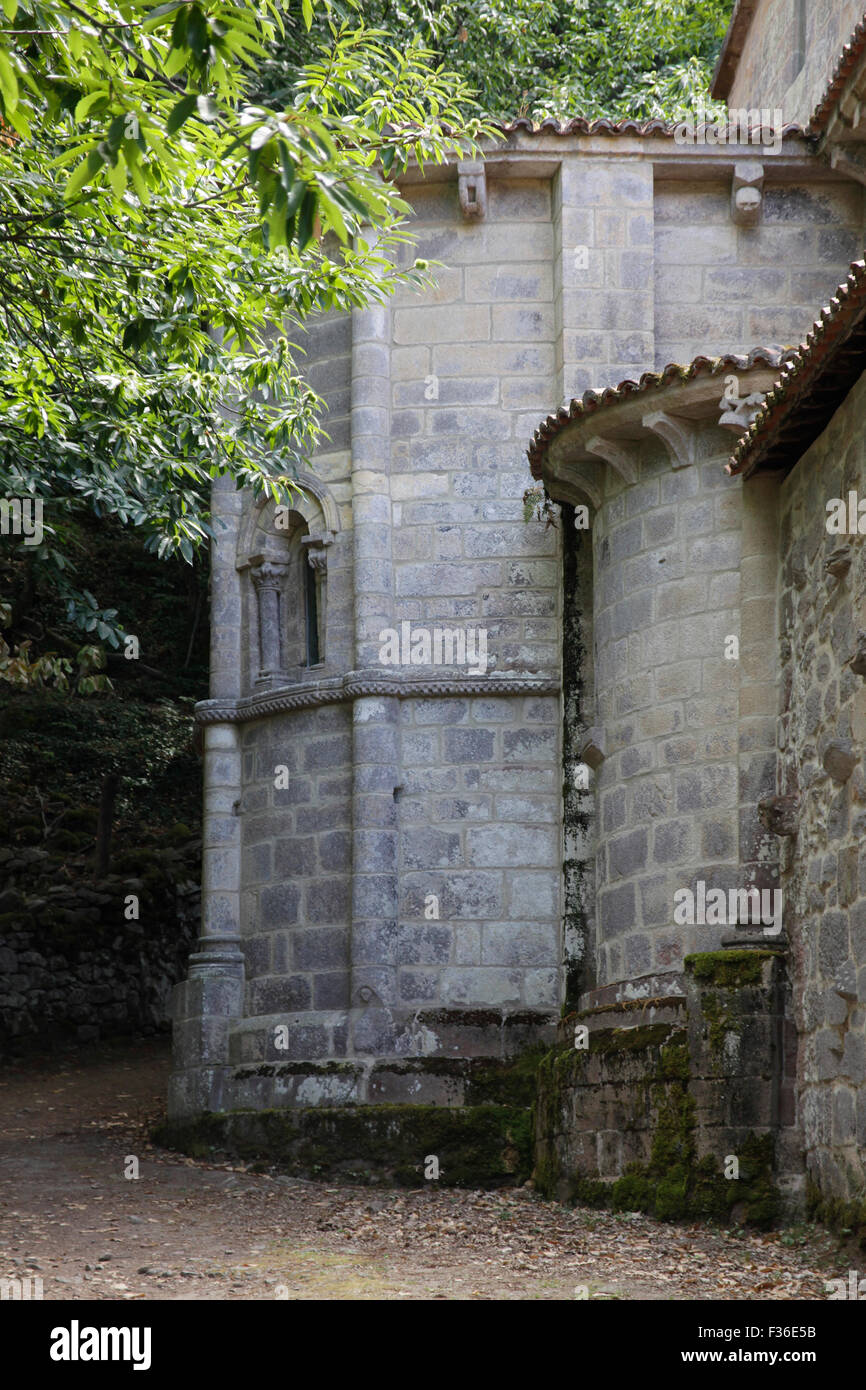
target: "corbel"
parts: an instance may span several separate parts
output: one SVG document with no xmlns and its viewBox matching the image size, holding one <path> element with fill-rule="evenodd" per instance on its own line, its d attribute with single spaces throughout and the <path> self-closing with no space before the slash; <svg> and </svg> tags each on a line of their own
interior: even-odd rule
<svg viewBox="0 0 866 1390">
<path fill-rule="evenodd" d="M 487 194 L 485 166 L 482 160 L 458 161 L 457 169 L 458 175 L 458 192 L 461 210 L 465 220 L 480 220 L 485 217 L 487 208 Z"/>
<path fill-rule="evenodd" d="M 643 427 L 657 436 L 666 445 L 673 469 L 683 468 L 694 463 L 697 455 L 697 440 L 701 429 L 688 421 L 668 414 L 662 411 L 647 413 L 642 418 Z"/>
<path fill-rule="evenodd" d="M 327 571 L 327 547 L 332 544 L 332 537 L 323 534 L 302 537 L 301 544 L 305 551 L 308 563 L 313 570 L 322 573 Z"/>
<path fill-rule="evenodd" d="M 579 741 L 577 751 L 579 759 L 595 771 L 600 767 L 605 758 L 604 734 L 602 729 L 598 727 L 592 727 L 586 731 Z"/>
<path fill-rule="evenodd" d="M 585 447 L 587 452 L 602 459 L 610 465 L 627 485 L 635 484 L 638 480 L 638 469 L 635 450 L 630 447 L 599 436 L 595 436 L 586 441 Z"/>
<path fill-rule="evenodd" d="M 757 226 L 762 218 L 763 202 L 764 165 L 744 161 L 734 165 L 731 202 L 731 219 L 738 225 L 748 227 Z"/>
<path fill-rule="evenodd" d="M 730 399 L 726 394 L 719 403 L 721 413 L 718 423 L 720 427 L 731 429 L 739 436 L 745 433 L 751 426 L 765 402 L 765 393 L 753 392 L 747 396 Z"/>
</svg>

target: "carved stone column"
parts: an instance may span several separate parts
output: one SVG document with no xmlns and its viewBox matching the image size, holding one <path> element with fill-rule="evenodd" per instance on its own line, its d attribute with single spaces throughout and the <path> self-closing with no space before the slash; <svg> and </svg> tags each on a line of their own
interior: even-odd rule
<svg viewBox="0 0 866 1390">
<path fill-rule="evenodd" d="M 252 567 L 250 572 L 257 596 L 260 658 L 259 679 L 266 679 L 282 672 L 283 588 L 288 567 L 285 563 L 263 559 Z"/>
</svg>

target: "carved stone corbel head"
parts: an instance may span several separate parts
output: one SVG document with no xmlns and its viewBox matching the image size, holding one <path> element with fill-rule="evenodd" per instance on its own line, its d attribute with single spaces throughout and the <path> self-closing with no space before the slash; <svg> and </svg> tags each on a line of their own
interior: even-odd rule
<svg viewBox="0 0 866 1390">
<path fill-rule="evenodd" d="M 332 537 L 325 535 L 310 535 L 302 538 L 301 544 L 305 551 L 308 563 L 312 569 L 318 573 L 324 574 L 327 570 L 327 547 L 332 544 Z"/>
</svg>

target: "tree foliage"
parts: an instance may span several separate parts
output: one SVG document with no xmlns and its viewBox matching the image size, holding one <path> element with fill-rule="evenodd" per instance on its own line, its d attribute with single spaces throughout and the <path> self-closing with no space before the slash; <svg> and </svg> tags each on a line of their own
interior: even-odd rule
<svg viewBox="0 0 866 1390">
<path fill-rule="evenodd" d="M 346 309 L 384 298 L 399 278 L 424 279 L 423 264 L 399 272 L 392 251 L 407 236 L 404 205 L 391 178 L 413 157 L 423 162 L 470 150 L 491 129 L 478 115 L 670 115 L 703 95 L 731 0 L 211 0 L 0 0 L 0 368 L 0 495 L 44 501 L 44 543 L 16 549 L 32 590 L 62 594 L 69 623 L 116 646 L 122 629 L 122 598 L 85 592 L 75 575 L 74 522 L 83 509 L 141 529 L 150 548 L 189 559 L 211 533 L 208 500 L 210 479 L 226 471 L 241 485 L 283 493 L 316 441 L 321 401 L 304 384 L 291 329 L 315 310 Z M 29 662 L 5 646 L 20 678 Z"/>
<path fill-rule="evenodd" d="M 313 0 L 238 0 L 4 0 L 0 43 L 0 496 L 38 498 L 44 502 L 44 543 L 19 552 L 43 583 L 66 592 L 69 618 L 87 630 L 117 630 L 114 613 L 77 589 L 66 534 L 73 515 L 84 507 L 143 529 L 150 547 L 189 558 L 211 531 L 208 509 L 209 480 L 226 471 L 242 484 L 283 495 L 316 435 L 319 401 L 304 384 L 287 333 L 310 313 L 383 299 L 397 279 L 422 275 L 422 267 L 398 272 L 388 254 L 405 236 L 406 206 L 387 177 L 413 157 L 421 162 L 468 149 L 482 131 L 462 79 L 443 70 L 419 41 L 400 45 L 363 22 L 360 7 L 343 5 L 332 23 L 322 3 L 313 39 Z M 277 39 L 305 55 L 280 98 L 263 92 L 256 71 Z"/>
<path fill-rule="evenodd" d="M 577 115 L 644 118 L 673 116 L 709 100 L 709 78 L 733 9 L 733 0 L 471 0 L 369 0 L 363 7 L 369 23 L 386 28 L 400 43 L 419 38 L 444 63 L 457 70 L 474 89 L 485 112 L 504 121 L 522 114 L 536 120 Z M 268 89 L 278 91 L 290 82 L 302 53 L 279 41 L 261 70 Z M 315 23 L 308 41 L 317 42 Z"/>
</svg>

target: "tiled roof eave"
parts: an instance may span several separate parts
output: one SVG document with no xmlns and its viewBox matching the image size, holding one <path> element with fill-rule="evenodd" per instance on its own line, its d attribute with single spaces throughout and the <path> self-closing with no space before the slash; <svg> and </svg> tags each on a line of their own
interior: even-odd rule
<svg viewBox="0 0 866 1390">
<path fill-rule="evenodd" d="M 544 458 L 550 443 L 569 425 L 630 399 L 634 396 L 677 384 L 684 384 L 700 376 L 711 376 L 733 371 L 745 372 L 760 367 L 777 370 L 789 355 L 784 351 L 759 347 L 746 354 L 727 354 L 715 357 L 700 355 L 687 365 L 670 363 L 659 372 L 644 372 L 637 382 L 629 378 L 614 387 L 588 391 L 546 418 L 535 432 L 527 453 L 533 478 L 541 479 Z"/>
<path fill-rule="evenodd" d="M 828 86 L 817 105 L 807 127 L 807 134 L 812 137 L 819 137 L 825 133 L 852 77 L 866 56 L 866 16 L 865 14 L 844 47 Z"/>
<path fill-rule="evenodd" d="M 654 118 L 641 121 L 631 118 L 616 120 L 609 118 L 591 118 L 577 116 L 565 119 L 547 118 L 539 122 L 535 122 L 524 116 L 505 122 L 495 122 L 495 127 L 504 135 L 524 134 L 534 136 L 552 135 L 559 136 L 634 136 L 644 138 L 657 136 L 673 138 L 684 122 Z M 786 123 L 781 132 L 782 138 L 804 138 L 807 134 L 806 128 L 796 122 Z M 758 135 L 759 127 L 749 127 L 750 142 L 757 145 L 759 141 L 751 141 L 751 134 Z M 737 128 L 730 124 L 726 128 L 728 132 Z"/>
<path fill-rule="evenodd" d="M 852 263 L 849 275 L 820 315 L 803 344 L 784 367 L 749 430 L 740 438 L 727 466 L 728 474 L 748 477 L 757 470 L 774 467 L 789 470 L 821 432 L 866 365 L 866 259 Z"/>
</svg>

